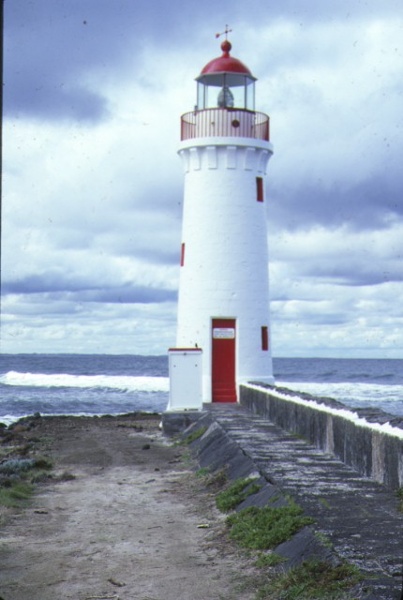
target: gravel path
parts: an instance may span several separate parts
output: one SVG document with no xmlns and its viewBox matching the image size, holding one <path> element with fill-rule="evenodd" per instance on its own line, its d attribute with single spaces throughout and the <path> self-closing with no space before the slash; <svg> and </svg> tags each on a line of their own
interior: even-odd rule
<svg viewBox="0 0 403 600">
<path fill-rule="evenodd" d="M 185 451 L 167 444 L 158 427 L 158 417 L 145 419 L 126 416 L 106 418 L 43 418 L 32 420 L 28 427 L 18 426 L 11 443 L 29 445 L 39 452 L 52 457 L 55 467 L 52 479 L 39 487 L 29 508 L 3 510 L 0 549 L 0 600 L 88 600 L 92 599 L 135 600 L 228 600 L 241 597 L 246 600 L 254 596 L 245 591 L 239 592 L 240 574 L 244 565 L 242 558 L 227 545 L 223 536 L 224 518 L 215 508 L 213 500 L 201 487 L 186 461 Z"/>
</svg>

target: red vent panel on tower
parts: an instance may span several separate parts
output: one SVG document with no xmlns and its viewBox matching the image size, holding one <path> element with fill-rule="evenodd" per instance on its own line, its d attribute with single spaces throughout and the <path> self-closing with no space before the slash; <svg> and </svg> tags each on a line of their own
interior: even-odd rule
<svg viewBox="0 0 403 600">
<path fill-rule="evenodd" d="M 264 201 L 264 193 L 263 178 L 261 177 L 256 177 L 256 185 L 257 201 L 262 202 Z"/>
<path fill-rule="evenodd" d="M 268 327 L 266 326 L 262 326 L 261 329 L 261 338 L 262 350 L 264 351 L 268 351 L 269 347 L 269 338 Z"/>
</svg>

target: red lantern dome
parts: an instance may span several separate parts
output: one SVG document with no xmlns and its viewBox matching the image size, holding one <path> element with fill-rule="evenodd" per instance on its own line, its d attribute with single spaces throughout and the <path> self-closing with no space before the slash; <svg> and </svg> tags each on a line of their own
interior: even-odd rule
<svg viewBox="0 0 403 600">
<path fill-rule="evenodd" d="M 210 61 L 201 71 L 201 75 L 198 79 L 204 75 L 208 75 L 216 73 L 233 73 L 252 76 L 250 70 L 239 60 L 229 55 L 232 47 L 231 43 L 227 39 L 221 43 L 221 48 L 223 52 L 222 56 L 216 58 Z"/>
</svg>

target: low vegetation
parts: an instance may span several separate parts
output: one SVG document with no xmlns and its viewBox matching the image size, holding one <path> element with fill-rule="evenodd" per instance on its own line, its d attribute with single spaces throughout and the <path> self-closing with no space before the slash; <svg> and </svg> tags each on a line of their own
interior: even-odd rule
<svg viewBox="0 0 403 600">
<path fill-rule="evenodd" d="M 242 547 L 256 550 L 264 550 L 273 548 L 289 539 L 301 529 L 305 526 L 314 522 L 312 518 L 303 516 L 301 508 L 292 501 L 289 501 L 288 505 L 281 507 L 276 507 L 266 506 L 262 508 L 254 507 L 249 507 L 229 516 L 227 520 L 230 530 L 229 535 L 233 539 Z"/>
<path fill-rule="evenodd" d="M 216 498 L 216 504 L 218 509 L 222 512 L 229 512 L 233 510 L 249 496 L 258 492 L 262 487 L 256 483 L 257 479 L 255 478 L 248 478 L 246 479 L 238 479 L 231 484 L 228 488 L 218 494 Z"/>
<path fill-rule="evenodd" d="M 27 505 L 33 493 L 33 488 L 32 484 L 21 481 L 17 481 L 13 482 L 10 482 L 9 485 L 0 485 L 0 505 L 10 508 L 16 508 L 23 507 Z"/>
<path fill-rule="evenodd" d="M 53 466 L 51 462 L 48 458 L 40 456 L 29 458 L 14 455 L 7 458 L 0 463 L 0 505 L 10 508 L 19 508 L 27 505 L 34 491 L 34 485 L 45 481 L 50 477 L 49 472 Z M 18 447 L 13 451 L 18 453 Z"/>
<path fill-rule="evenodd" d="M 400 487 L 397 491 L 396 493 L 398 500 L 399 503 L 398 508 L 399 512 L 402 512 L 403 514 L 403 487 Z"/>
<path fill-rule="evenodd" d="M 206 467 L 202 467 L 196 471 L 196 476 L 200 478 L 205 478 L 209 476 L 210 472 L 210 470 Z"/>
<path fill-rule="evenodd" d="M 209 468 L 203 467 L 196 472 L 197 477 L 203 480 L 203 485 L 208 489 L 210 493 L 215 494 L 219 492 L 228 482 L 228 476 L 226 467 L 211 472 Z"/>
<path fill-rule="evenodd" d="M 274 552 L 268 553 L 270 554 L 260 553 L 255 563 L 258 568 L 273 567 L 278 566 L 278 565 L 287 561 L 287 559 Z"/>
<path fill-rule="evenodd" d="M 191 432 L 188 436 L 183 439 L 181 443 L 184 445 L 189 445 L 200 438 L 206 432 L 207 428 L 208 427 L 199 427 Z"/>
<path fill-rule="evenodd" d="M 352 596 L 347 595 L 347 591 L 360 582 L 361 576 L 357 568 L 348 564 L 333 566 L 325 562 L 317 561 L 307 561 L 297 567 L 275 577 L 268 583 L 260 588 L 256 596 L 256 600 L 346 600 Z"/>
<path fill-rule="evenodd" d="M 236 511 L 240 504 L 261 489 L 258 478 L 242 478 L 229 483 L 226 466 L 212 473 L 208 467 L 201 467 L 195 474 L 215 497 L 216 506 L 221 512 L 230 513 L 226 519 L 228 535 L 237 545 L 246 550 L 245 557 L 246 563 L 253 564 L 253 574 L 246 575 L 240 585 L 249 594 L 253 592 L 255 600 L 353 600 L 357 600 L 360 593 L 358 589 L 362 576 L 357 568 L 346 563 L 335 565 L 324 561 L 316 560 L 307 561 L 291 569 L 287 559 L 274 551 L 279 545 L 289 540 L 303 528 L 314 523 L 314 519 L 303 514 L 303 510 L 290 498 L 286 498 L 283 506 L 278 505 L 285 499 L 282 495 L 272 496 L 270 504 L 263 507 L 252 506 Z M 183 443 L 190 444 L 201 437 L 206 432 L 205 428 L 194 429 Z M 316 533 L 319 540 L 325 547 L 332 547 L 330 542 L 322 533 Z M 403 510 L 403 487 L 397 492 L 402 512 Z M 326 500 L 321 499 L 322 504 L 330 510 L 331 506 Z"/>
</svg>

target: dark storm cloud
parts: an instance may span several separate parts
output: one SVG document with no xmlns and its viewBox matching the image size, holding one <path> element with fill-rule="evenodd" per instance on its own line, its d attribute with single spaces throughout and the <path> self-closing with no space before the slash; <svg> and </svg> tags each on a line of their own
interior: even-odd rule
<svg viewBox="0 0 403 600">
<path fill-rule="evenodd" d="M 231 27 L 240 30 L 252 17 L 256 22 L 269 24 L 286 16 L 304 26 L 319 20 L 331 20 L 335 15 L 349 19 L 351 2 L 326 3 L 325 9 L 322 1 L 314 0 L 299 3 L 293 0 L 267 5 L 259 0 L 252 0 L 247 3 L 231 4 L 231 11 L 226 4 L 213 1 L 166 4 L 166 0 L 82 0 L 75 2 L 68 0 L 13 0 L 5 3 L 5 115 L 23 114 L 40 116 L 45 119 L 64 117 L 95 121 L 106 115 L 103 98 L 93 90 L 86 88 L 85 75 L 94 72 L 118 80 L 121 76 L 120 68 L 132 69 L 134 79 L 140 71 L 135 67 L 146 44 L 156 52 L 179 42 L 185 47 L 193 40 L 202 39 L 209 44 L 206 34 L 211 28 L 211 40 L 216 30 L 222 31 L 225 22 L 233 20 Z M 373 2 L 355 2 L 354 15 L 369 14 L 379 3 Z M 384 13 L 399 5 L 392 0 L 381 7 Z"/>
<path fill-rule="evenodd" d="M 372 262 L 368 265 L 363 261 L 358 261 L 352 255 L 350 263 L 346 264 L 339 264 L 315 265 L 311 265 L 303 272 L 308 276 L 314 277 L 315 279 L 335 285 L 360 287 L 365 286 L 374 286 L 386 283 L 393 282 L 401 283 L 403 280 L 403 268 L 399 265 L 394 265 L 389 262 Z"/>
<path fill-rule="evenodd" d="M 23 0 L 5 3 L 5 34 L 4 109 L 5 115 L 37 117 L 46 120 L 65 118 L 83 121 L 96 121 L 106 116 L 107 110 L 105 101 L 99 93 L 90 89 L 85 79 L 86 70 L 93 68 L 103 60 L 104 45 L 99 43 L 88 30 L 83 14 L 76 2 L 69 5 L 65 2 L 27 2 Z"/>
<path fill-rule="evenodd" d="M 77 86 L 69 87 L 62 84 L 57 87 L 44 83 L 40 85 L 36 83 L 30 87 L 28 80 L 19 82 L 15 81 L 13 87 L 9 89 L 5 96 L 7 100 L 6 107 L 6 114 L 15 117 L 39 117 L 43 120 L 71 120 L 92 123 L 102 120 L 107 117 L 109 113 L 105 99 L 93 92 Z"/>
<path fill-rule="evenodd" d="M 143 304 L 169 302 L 175 302 L 177 299 L 177 291 L 138 286 L 125 285 L 123 286 L 117 286 L 109 289 L 97 290 L 89 290 L 82 293 L 73 298 L 77 301 L 84 302 L 92 302 L 120 304 Z"/>
<path fill-rule="evenodd" d="M 392 218 L 401 218 L 403 214 L 403 204 L 402 181 L 398 179 L 392 180 L 379 174 L 355 185 L 348 185 L 347 180 L 339 183 L 335 183 L 330 187 L 321 181 L 313 182 L 301 182 L 300 188 L 278 188 L 274 185 L 270 192 L 271 200 L 271 218 L 285 228 L 290 230 L 301 229 L 315 225 L 322 225 L 326 227 L 334 228 L 347 225 L 354 230 L 358 231 L 376 228 L 386 228 Z"/>
<path fill-rule="evenodd" d="M 86 81 L 88 74 L 96 73 L 99 78 L 106 77 L 120 81 L 123 71 L 132 72 L 134 81 L 140 71 L 137 64 L 146 45 L 156 51 L 172 44 L 178 36 L 187 37 L 193 35 L 195 15 L 205 9 L 205 5 L 184 5 L 177 10 L 162 0 L 151 2 L 144 0 L 84 0 L 75 3 L 70 0 L 14 0 L 5 3 L 5 86 L 4 115 L 35 115 L 44 119 L 52 119 L 63 116 L 87 120 L 96 120 L 104 115 L 103 99 L 93 90 L 86 89 Z M 218 23 L 224 20 L 218 17 Z"/>
<path fill-rule="evenodd" d="M 2 291 L 4 295 L 11 294 L 30 294 L 65 291 L 80 291 L 86 289 L 86 284 L 76 281 L 70 281 L 58 274 L 54 273 L 46 273 L 48 274 L 32 275 L 13 281 L 4 281 L 2 287 Z"/>
<path fill-rule="evenodd" d="M 80 281 L 69 280 L 53 274 L 31 276 L 20 280 L 3 284 L 3 293 L 5 297 L 9 294 L 46 295 L 47 300 L 55 299 L 59 301 L 66 300 L 82 303 L 89 302 L 129 304 L 144 304 L 176 301 L 177 297 L 176 291 L 128 284 L 113 286 L 92 286 Z"/>
</svg>

